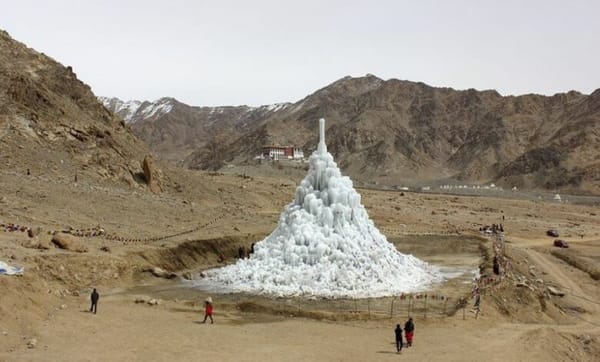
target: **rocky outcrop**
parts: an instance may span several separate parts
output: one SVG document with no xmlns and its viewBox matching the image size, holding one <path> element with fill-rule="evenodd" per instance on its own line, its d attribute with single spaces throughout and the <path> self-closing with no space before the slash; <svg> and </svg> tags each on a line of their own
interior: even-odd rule
<svg viewBox="0 0 600 362">
<path fill-rule="evenodd" d="M 147 184 L 149 188 L 153 193 L 158 194 L 163 191 L 161 184 L 162 184 L 162 173 L 156 166 L 152 156 L 146 156 L 142 163 L 142 167 L 144 174 L 145 179 Z"/>
<path fill-rule="evenodd" d="M 77 238 L 71 235 L 63 233 L 57 233 L 52 236 L 51 242 L 56 246 L 62 249 L 70 251 L 81 252 L 88 252 L 87 248 L 81 244 Z"/>
<path fill-rule="evenodd" d="M 96 180 L 122 182 L 123 177 L 142 173 L 139 161 L 149 151 L 144 143 L 139 140 L 125 123 L 105 108 L 91 91 L 90 87 L 78 79 L 72 67 L 60 64 L 51 58 L 12 39 L 6 32 L 0 31 L 0 155 L 4 156 L 0 162 L 0 169 L 10 169 L 27 170 L 27 175 L 57 177 L 77 182 Z"/>
</svg>

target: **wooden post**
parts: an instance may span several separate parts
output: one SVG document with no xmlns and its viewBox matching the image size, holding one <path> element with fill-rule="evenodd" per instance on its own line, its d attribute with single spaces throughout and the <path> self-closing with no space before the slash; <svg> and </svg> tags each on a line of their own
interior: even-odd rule
<svg viewBox="0 0 600 362">
<path fill-rule="evenodd" d="M 367 301 L 368 311 L 368 315 L 370 319 L 371 314 L 370 309 L 370 298 L 368 298 Z"/>
<path fill-rule="evenodd" d="M 395 297 L 392 298 L 390 313 L 390 319 L 394 318 L 393 317 L 393 315 L 394 303 Z"/>
<path fill-rule="evenodd" d="M 426 319 L 427 305 L 427 298 L 425 295 L 424 302 L 424 319 Z"/>
<path fill-rule="evenodd" d="M 408 309 L 407 316 L 410 317 L 410 311 L 412 302 L 412 298 L 411 297 L 408 301 Z"/>
</svg>

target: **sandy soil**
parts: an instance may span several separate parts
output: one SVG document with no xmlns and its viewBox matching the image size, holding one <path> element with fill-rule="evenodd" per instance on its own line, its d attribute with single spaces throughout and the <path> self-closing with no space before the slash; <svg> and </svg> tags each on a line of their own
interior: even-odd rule
<svg viewBox="0 0 600 362">
<path fill-rule="evenodd" d="M 65 180 L 33 175 L 29 177 L 3 171 L 1 175 L 0 221 L 43 227 L 45 231 L 33 240 L 23 233 L 0 232 L 0 259 L 27 268 L 24 277 L 0 277 L 0 360 L 14 361 L 179 360 L 281 360 L 350 361 L 406 359 L 429 360 L 593 361 L 600 359 L 600 282 L 592 277 L 600 262 L 600 220 L 597 207 L 521 200 L 389 192 L 361 190 L 363 201 L 374 221 L 402 252 L 410 252 L 434 263 L 470 267 L 480 264 L 483 272 L 489 271 L 490 242 L 478 239 L 478 228 L 484 224 L 503 223 L 506 230 L 506 253 L 514 268 L 503 284 L 483 291 L 482 310 L 478 318 L 468 309 L 447 317 L 415 315 L 417 329 L 414 347 L 396 355 L 393 343 L 393 327 L 407 318 L 401 314 L 391 319 L 375 312 L 370 317 L 362 313 L 332 312 L 333 302 L 322 301 L 315 305 L 296 304 L 294 313 L 275 307 L 290 301 L 215 296 L 216 324 L 199 324 L 205 292 L 180 288 L 182 281 L 156 278 L 142 270 L 154 266 L 194 277 L 199 270 L 218 265 L 217 254 L 224 254 L 231 263 L 239 245 L 247 246 L 271 231 L 283 206 L 292 199 L 294 185 L 287 181 L 177 171 L 174 176 L 184 187 L 182 192 L 168 192 L 158 196 L 116 185 L 81 180 L 75 185 Z M 90 251 L 81 254 L 58 249 L 40 250 L 34 246 L 50 237 L 46 232 L 71 227 L 86 228 L 99 225 L 109 233 L 136 240 L 191 230 L 183 235 L 157 240 L 119 242 L 100 237 L 79 239 Z M 544 233 L 549 228 L 557 228 L 572 247 L 560 258 Z M 469 284 L 453 281 L 438 287 L 434 292 L 468 297 Z M 87 312 L 90 287 L 99 287 L 101 299 L 97 316 Z M 134 302 L 140 295 L 161 300 L 157 306 Z M 549 284 L 567 293 L 562 297 L 547 294 Z M 261 308 L 241 308 L 249 300 Z M 34 338 L 36 342 L 32 349 L 27 346 Z M 528 287 L 516 286 L 523 281 Z"/>
</svg>

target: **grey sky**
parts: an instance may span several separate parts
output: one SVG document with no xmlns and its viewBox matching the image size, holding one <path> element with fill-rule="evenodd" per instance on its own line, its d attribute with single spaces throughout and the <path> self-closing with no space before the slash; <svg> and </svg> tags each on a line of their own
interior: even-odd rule
<svg viewBox="0 0 600 362">
<path fill-rule="evenodd" d="M 226 1 L 147 0 L 143 1 L 43 1 L 16 0 L 2 2 L 0 25 L 16 39 L 74 68 L 80 79 L 91 85 L 96 95 L 117 96 L 123 99 L 154 99 L 169 95 L 192 105 L 254 105 L 297 100 L 345 75 L 360 76 L 370 72 L 384 79 L 393 78 L 422 81 L 431 85 L 458 88 L 496 89 L 503 94 L 543 93 L 552 94 L 574 89 L 588 94 L 600 85 L 600 2 L 594 1 L 330 1 Z"/>
</svg>

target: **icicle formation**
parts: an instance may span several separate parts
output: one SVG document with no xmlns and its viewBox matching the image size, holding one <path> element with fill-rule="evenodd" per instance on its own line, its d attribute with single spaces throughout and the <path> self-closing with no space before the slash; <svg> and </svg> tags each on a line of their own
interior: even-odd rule
<svg viewBox="0 0 600 362">
<path fill-rule="evenodd" d="M 297 188 L 294 201 L 286 207 L 280 216 L 277 228 L 265 239 L 255 245 L 255 251 L 249 259 L 240 260 L 235 264 L 209 271 L 206 278 L 199 282 L 201 286 L 218 288 L 225 291 L 284 296 L 299 295 L 329 297 L 376 297 L 423 290 L 432 283 L 442 280 L 438 271 L 417 258 L 399 253 L 376 228 L 362 205 L 360 196 L 355 190 L 349 177 L 343 176 L 326 147 L 324 135 L 325 123 L 320 119 L 320 139 L 318 147 L 309 159 L 310 167 L 307 175 Z"/>
</svg>

